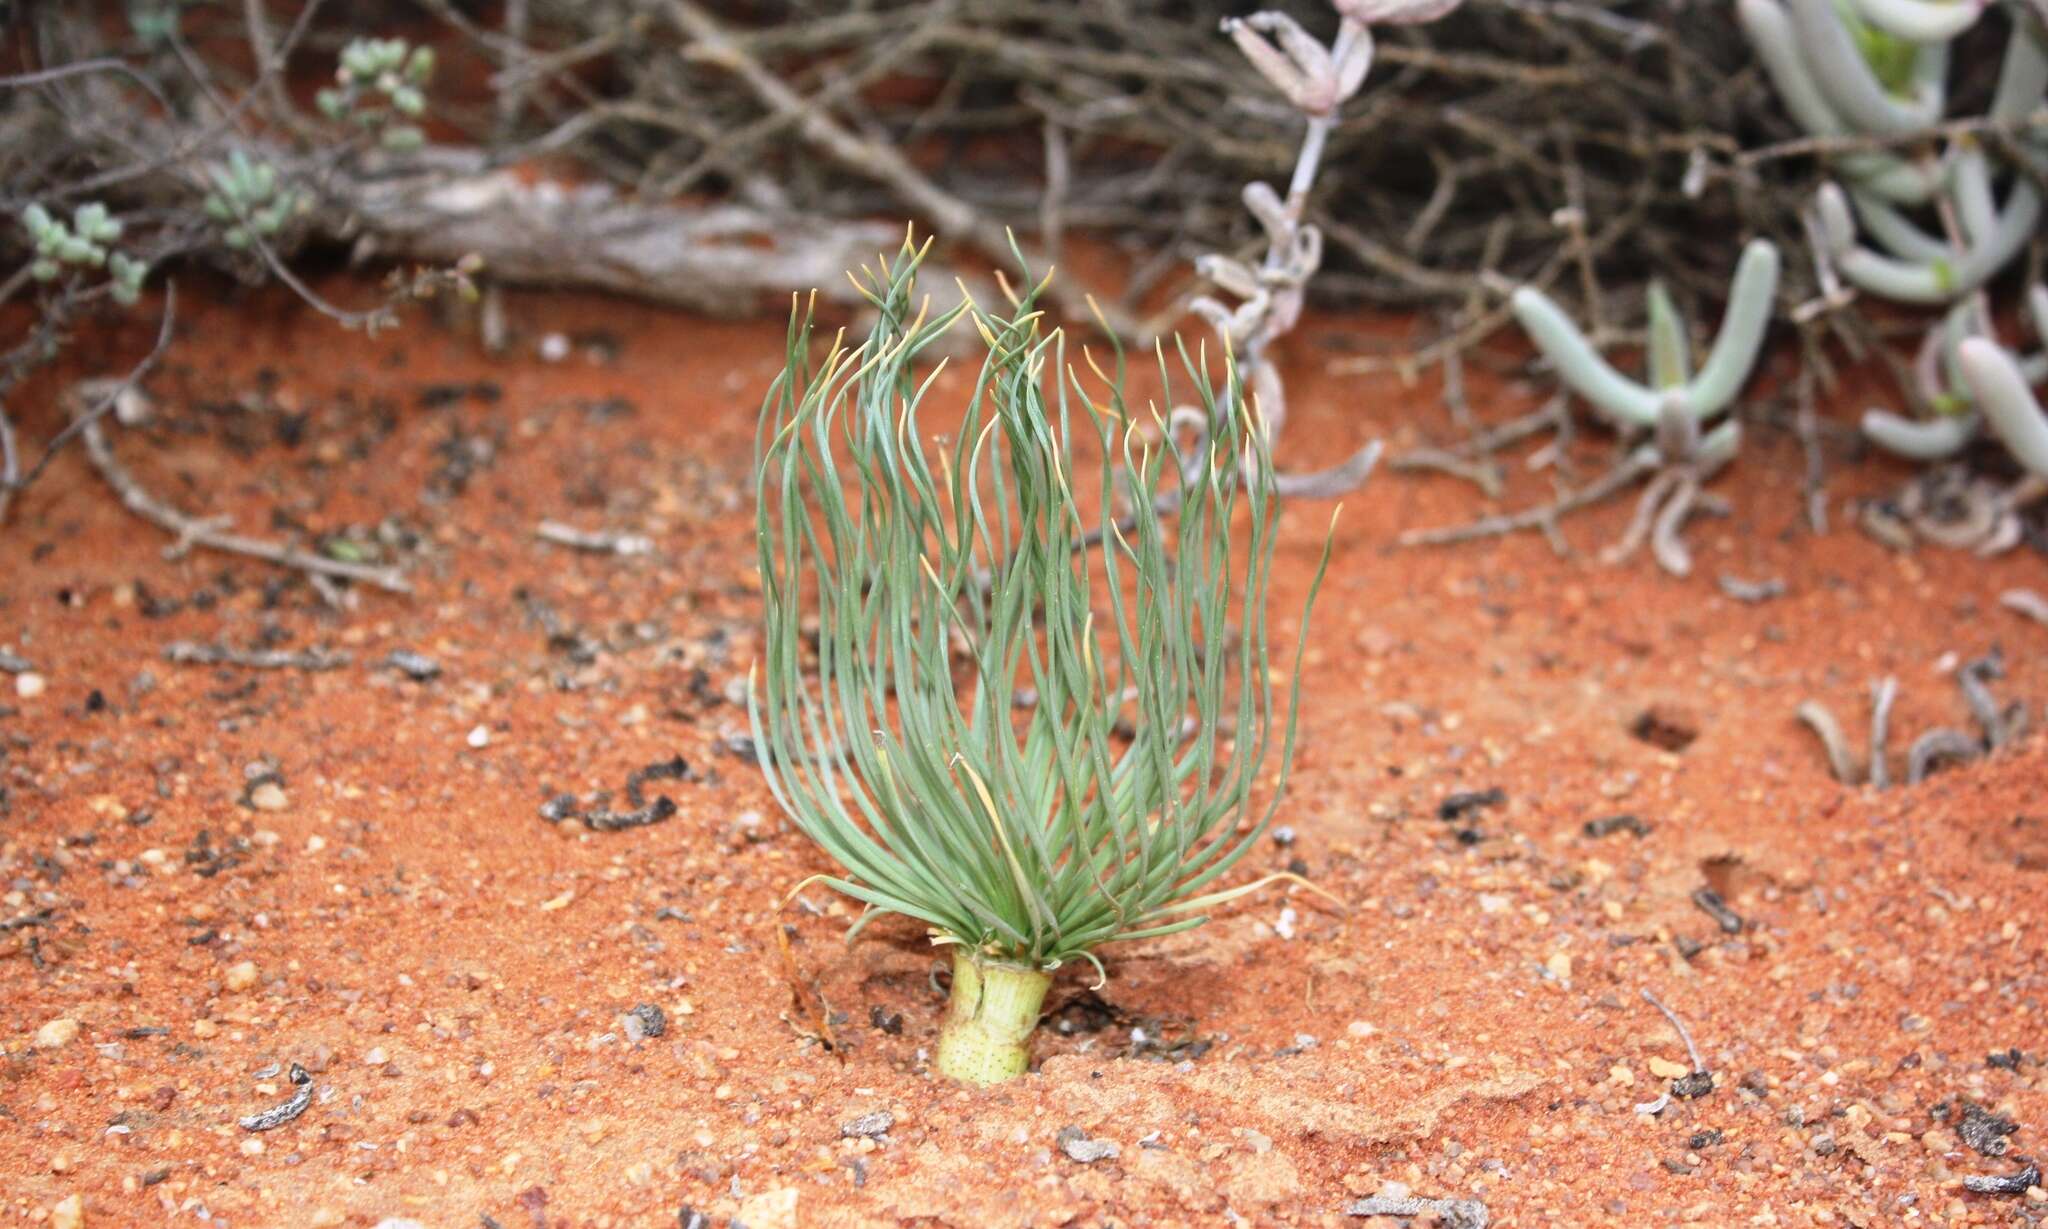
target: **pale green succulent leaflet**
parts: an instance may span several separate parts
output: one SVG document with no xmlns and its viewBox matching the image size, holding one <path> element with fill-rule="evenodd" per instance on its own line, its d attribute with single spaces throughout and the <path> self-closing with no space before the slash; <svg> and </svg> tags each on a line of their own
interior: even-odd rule
<svg viewBox="0 0 2048 1229">
<path fill-rule="evenodd" d="M 1691 378 L 1690 340 L 1686 335 L 1685 324 L 1661 279 L 1653 279 L 1647 286 L 1648 368 L 1651 386 L 1661 392 L 1682 388 Z"/>
<path fill-rule="evenodd" d="M 1991 429 L 2021 465 L 2039 478 L 2048 478 L 2048 416 L 2030 389 L 2025 375 L 2013 357 L 1994 341 L 1980 337 L 1963 340 L 1957 347 L 1958 365 Z"/>
<path fill-rule="evenodd" d="M 1854 0 L 1854 9 L 1861 18 L 1872 26 L 1894 37 L 1916 43 L 1945 42 L 1961 35 L 1975 23 L 1985 8 L 1984 0 Z"/>
<path fill-rule="evenodd" d="M 1771 317 L 1780 268 L 1779 252 L 1768 240 L 1756 239 L 1747 245 L 1737 266 L 1721 327 L 1703 365 L 1678 388 L 1685 410 L 1698 420 L 1710 417 L 1726 407 L 1752 371 Z M 1632 380 L 1611 366 L 1556 303 L 1534 287 L 1525 286 L 1514 292 L 1510 303 L 1519 322 L 1569 387 L 1617 425 L 1647 427 L 1655 425 L 1669 389 Z M 1661 352 L 1674 344 L 1670 319 L 1653 319 L 1652 365 L 1667 373 L 1677 370 Z M 1653 300 L 1653 316 L 1668 311 Z"/>
<path fill-rule="evenodd" d="M 1280 791 L 1292 751 L 1297 681 L 1281 714 L 1269 685 L 1265 591 L 1273 562 L 1277 513 L 1261 433 L 1253 430 L 1233 371 L 1217 391 L 1181 356 L 1210 425 L 1206 460 L 1181 473 L 1154 420 L 1132 424 L 1122 401 L 1122 358 L 1099 390 L 1069 371 L 1066 335 L 1045 329 L 1028 292 L 1007 317 L 967 306 L 931 319 L 912 309 L 918 253 L 907 244 L 889 265 L 856 282 L 880 314 L 865 344 L 814 360 L 810 311 L 792 316 L 787 367 L 764 404 L 758 448 L 758 527 L 766 638 L 749 709 L 768 781 L 790 818 L 844 869 L 821 881 L 868 906 L 856 928 L 880 912 L 906 915 L 994 963 L 1047 970 L 1107 942 L 1189 928 L 1228 893 L 1210 889 L 1252 846 L 1273 810 L 1240 827 L 1275 734 L 1280 734 Z M 988 349 L 951 445 L 932 450 L 920 413 L 934 382 L 923 355 L 965 315 Z M 1093 453 L 1103 461 L 1090 501 L 1077 496 L 1073 458 Z M 816 611 L 815 665 L 805 660 L 804 616 Z M 1104 535 L 1100 553 L 1079 548 L 1091 530 Z"/>
<path fill-rule="evenodd" d="M 1993 97 L 1987 115 L 2000 123 L 2020 124 L 2042 103 L 2044 91 L 2048 91 L 2048 35 L 2038 23 L 2022 20 L 2015 22 L 2007 43 Z"/>
<path fill-rule="evenodd" d="M 1892 37 L 1869 27 L 1837 0 L 1787 0 L 1792 22 L 1819 87 L 1837 113 L 1863 131 L 1888 134 L 1913 131 L 1939 121 L 1944 105 L 1949 48 L 1946 42 L 1899 45 L 1906 62 L 1895 80 L 1886 80 L 1868 57 L 1872 49 Z"/>
<path fill-rule="evenodd" d="M 1844 278 L 1859 288 L 1897 301 L 1925 305 L 1942 305 L 1977 289 L 1997 275 L 2024 247 L 2040 220 L 2042 200 L 2032 183 L 2023 180 L 2013 183 L 2004 206 L 1989 222 L 1989 230 L 1970 236 L 1967 248 L 1937 257 L 1912 243 L 1904 255 L 1887 255 L 1858 244 L 1848 198 L 1837 185 L 1825 184 L 1815 198 L 1816 212 L 1833 259 Z M 1896 242 L 1906 239 L 1898 221 L 1870 211 L 1871 202 L 1863 201 L 1865 220 L 1882 219 L 1873 231 Z"/>
<path fill-rule="evenodd" d="M 1799 37 L 1789 16 L 1775 0 L 1737 0 L 1736 12 L 1750 42 L 1788 113 L 1803 129 L 1816 136 L 1845 136 L 1851 130 L 1816 84 L 1816 73 L 1801 53 Z M 1942 163 L 1917 164 L 1885 152 L 1853 152 L 1836 155 L 1835 162 L 1856 185 L 1900 204 L 1924 204 L 1942 185 L 1946 172 Z"/>
</svg>

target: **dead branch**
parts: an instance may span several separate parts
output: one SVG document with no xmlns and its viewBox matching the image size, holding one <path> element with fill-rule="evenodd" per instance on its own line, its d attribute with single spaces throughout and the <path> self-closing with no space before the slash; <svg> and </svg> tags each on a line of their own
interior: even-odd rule
<svg viewBox="0 0 2048 1229">
<path fill-rule="evenodd" d="M 602 184 L 574 186 L 530 179 L 511 169 L 494 169 L 482 152 L 433 147 L 372 173 L 329 175 L 314 217 L 315 230 L 357 243 L 357 254 L 450 264 L 472 254 L 481 258 L 488 278 L 515 284 L 603 289 L 722 316 L 753 315 L 766 297 L 779 301 L 794 288 L 817 288 L 830 299 L 854 300 L 843 273 L 901 238 L 896 225 L 790 216 L 736 203 L 694 207 L 637 202 Z"/>
</svg>

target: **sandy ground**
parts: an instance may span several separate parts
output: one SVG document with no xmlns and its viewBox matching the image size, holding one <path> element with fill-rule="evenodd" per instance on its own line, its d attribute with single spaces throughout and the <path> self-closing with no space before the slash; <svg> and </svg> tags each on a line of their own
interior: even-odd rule
<svg viewBox="0 0 2048 1229">
<path fill-rule="evenodd" d="M 1835 784 L 1793 709 L 1819 698 L 1861 743 L 1874 680 L 1899 679 L 1892 761 L 1926 727 L 1970 727 L 1955 668 L 2002 649 L 2001 699 L 2048 700 L 2048 631 L 1997 604 L 2004 588 L 2048 585 L 2041 555 L 1895 554 L 1846 526 L 1845 501 L 1897 485 L 1906 471 L 1872 459 L 1833 472 L 1836 531 L 1816 539 L 1800 522 L 1796 443 L 1761 430 L 1719 489 L 1735 514 L 1694 526 L 1695 577 L 1598 559 L 1628 519 L 1626 500 L 1567 522 L 1570 558 L 1529 537 L 1444 550 L 1389 550 L 1401 528 L 1471 519 L 1489 506 L 1455 479 L 1383 475 L 1346 505 L 1325 601 L 1312 624 L 1299 770 L 1279 817 L 1294 839 L 1260 850 L 1243 875 L 1299 865 L 1348 910 L 1295 890 L 1247 898 L 1200 932 L 1108 951 L 1109 984 L 1063 973 L 1033 1075 L 988 1092 L 954 1088 L 926 1071 L 939 1013 L 931 951 L 907 924 L 839 942 L 852 911 L 817 888 L 777 905 L 823 858 L 780 818 L 738 736 L 757 620 L 748 467 L 758 395 L 779 365 L 780 325 L 714 325 L 595 300 L 517 298 L 518 352 L 492 361 L 463 333 L 423 321 L 374 341 L 342 333 L 280 295 L 228 301 L 219 289 L 188 295 L 182 341 L 152 383 L 160 416 L 116 443 L 158 494 L 247 528 L 404 563 L 414 596 L 358 591 L 340 612 L 295 576 L 206 552 L 170 559 L 72 455 L 19 504 L 0 544 L 0 643 L 33 667 L 0 683 L 0 1224 L 432 1227 L 1378 1225 L 1345 1209 L 1375 1193 L 1478 1200 L 1496 1225 L 2025 1225 L 2048 1218 L 2042 1192 L 1972 1194 L 1962 1178 L 2022 1171 L 2046 1124 L 2048 743 L 2037 731 L 1986 761 L 1883 792 Z M 1333 457 L 1377 434 L 1399 447 L 1449 435 L 1434 387 L 1314 374 L 1373 325 L 1327 320 L 1304 332 L 1283 459 Z M 688 773 L 647 784 L 678 807 L 665 823 L 613 833 L 540 817 L 551 795 L 621 790 L 633 770 L 681 756 Z M 346 656 L 323 671 L 172 663 L 176 642 Z M 1275 603 L 1296 610 L 1329 510 L 1290 508 Z M 535 539 L 542 519 L 649 536 L 644 556 L 584 554 Z M 1646 1113 L 1694 1064 L 1646 989 L 1685 1021 L 1712 1082 Z M 110 370 L 148 349 L 147 326 L 86 339 L 77 353 Z M 1509 418 L 1542 392 L 1472 374 L 1482 418 Z M 293 1097 L 292 1063 L 309 1073 L 304 1114 L 261 1134 L 237 1122 Z M 55 429 L 54 375 L 15 403 L 32 440 Z M 1783 581 L 1778 599 L 1748 606 L 1718 589 L 1718 575 Z M 1084 1163 L 1059 1142 L 1068 1127 L 1116 1149 Z M 1516 456 L 1508 505 L 1545 494 Z M 1440 817 L 1451 795 L 1499 789 L 1500 799 Z M 545 332 L 573 340 L 562 362 L 533 356 Z M 400 650 L 431 660 L 427 679 L 391 663 Z"/>
</svg>

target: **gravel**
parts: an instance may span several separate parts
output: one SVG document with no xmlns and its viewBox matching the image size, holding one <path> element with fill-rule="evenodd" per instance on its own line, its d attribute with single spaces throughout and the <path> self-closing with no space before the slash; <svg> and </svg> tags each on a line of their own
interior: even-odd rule
<svg viewBox="0 0 2048 1229">
<path fill-rule="evenodd" d="M 413 650 L 401 649 L 392 652 L 384 660 L 384 664 L 414 680 L 423 682 L 432 680 L 441 674 L 442 669 L 437 661 Z"/>
<path fill-rule="evenodd" d="M 1355 1201 L 1343 1208 L 1346 1214 L 1355 1217 L 1383 1216 L 1408 1218 L 1427 1214 L 1434 1215 L 1445 1229 L 1485 1229 L 1489 1222 L 1488 1214 L 1483 1204 L 1473 1200 L 1445 1199 L 1420 1199 L 1406 1196 L 1394 1197 L 1381 1195 Z"/>
<path fill-rule="evenodd" d="M 874 1138 L 885 1134 L 893 1127 L 895 1120 L 894 1115 L 885 1109 L 862 1114 L 840 1125 L 840 1133 L 843 1138 Z"/>
<path fill-rule="evenodd" d="M 2009 1137 L 2018 1130 L 2017 1124 L 2009 1119 L 1991 1112 L 1976 1104 L 1970 1104 L 1965 1107 L 1957 1132 L 1965 1143 L 1985 1157 L 2003 1156 L 2009 1148 Z"/>
<path fill-rule="evenodd" d="M 658 1038 L 665 1033 L 667 1026 L 666 1016 L 660 1007 L 653 1004 L 642 1003 L 635 1006 L 622 1016 L 622 1026 L 628 1040 L 636 1043 L 649 1038 Z"/>
<path fill-rule="evenodd" d="M 2008 1175 L 1966 1175 L 1963 1180 L 1964 1188 L 1974 1193 L 2007 1195 L 2024 1194 L 2041 1181 L 2041 1171 L 2037 1165 L 2030 1164 L 2022 1170 Z"/>
<path fill-rule="evenodd" d="M 1120 1146 L 1111 1141 L 1090 1139 L 1079 1127 L 1068 1126 L 1061 1129 L 1056 1136 L 1056 1141 L 1061 1150 L 1071 1159 L 1081 1164 L 1090 1164 L 1107 1159 L 1114 1159 L 1120 1155 Z"/>
</svg>

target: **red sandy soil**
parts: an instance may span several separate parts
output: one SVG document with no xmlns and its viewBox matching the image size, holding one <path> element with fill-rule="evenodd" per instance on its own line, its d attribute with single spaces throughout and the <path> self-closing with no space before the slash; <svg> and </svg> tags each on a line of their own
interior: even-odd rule
<svg viewBox="0 0 2048 1229">
<path fill-rule="evenodd" d="M 2048 630 L 1998 606 L 2001 589 L 2048 583 L 2040 555 L 1895 554 L 1846 526 L 1845 500 L 1894 487 L 1908 471 L 1873 459 L 1833 473 L 1834 532 L 1804 531 L 1794 441 L 1759 430 L 1719 489 L 1735 516 L 1696 523 L 1693 579 L 1598 560 L 1628 519 L 1628 500 L 1567 521 L 1570 558 L 1533 536 L 1443 550 L 1390 550 L 1395 533 L 1489 510 L 1464 483 L 1383 473 L 1347 504 L 1311 642 L 1298 774 L 1278 818 L 1297 838 L 1260 849 L 1243 877 L 1301 863 L 1349 912 L 1295 889 L 1251 896 L 1196 933 L 1106 952 L 1111 981 L 1092 999 L 1085 970 L 1063 972 L 1034 1074 L 973 1092 L 928 1074 L 940 1003 L 917 929 L 879 925 L 850 950 L 838 938 L 853 912 L 815 887 L 781 910 L 783 894 L 826 862 L 778 816 L 753 763 L 727 748 L 757 633 L 748 466 L 757 398 L 780 364 L 780 324 L 719 325 L 592 299 L 516 298 L 517 353 L 501 360 L 427 319 L 374 340 L 343 333 L 281 294 L 188 293 L 181 340 L 152 382 L 158 421 L 116 435 L 121 455 L 158 494 L 260 534 L 363 534 L 390 517 L 418 593 L 359 591 L 347 612 L 265 564 L 200 553 L 172 559 L 71 454 L 18 504 L 0 544 L 0 639 L 48 682 L 33 698 L 0 675 L 0 1175 L 0 1224 L 66 1223 L 76 1195 L 88 1225 L 676 1226 L 696 1210 L 720 1226 L 1358 1225 L 1344 1205 L 1387 1188 L 1481 1200 L 1498 1226 L 2038 1224 L 2043 1194 L 1967 1194 L 1962 1176 L 2018 1171 L 2046 1130 L 2048 739 L 1884 793 L 1834 784 L 1793 708 L 1820 698 L 1861 742 L 1873 680 L 1900 679 L 1894 751 L 1930 725 L 1968 726 L 1953 667 L 2002 645 L 2001 698 L 2048 699 Z M 1285 358 L 1296 374 L 1283 461 L 1334 457 L 1378 433 L 1398 447 L 1449 435 L 1434 387 L 1315 373 L 1374 324 L 1320 321 Z M 632 769 L 681 754 L 697 780 L 651 783 L 680 807 L 664 824 L 607 834 L 539 818 L 550 794 L 620 789 Z M 352 664 L 323 673 L 170 664 L 172 640 L 346 651 Z M 1329 509 L 1286 512 L 1278 629 L 1287 641 Z M 536 541 L 541 519 L 650 535 L 651 556 L 597 557 Z M 1713 1089 L 1642 1115 L 1688 1058 L 1646 988 L 1688 1023 Z M 286 1063 L 313 1072 L 312 1107 L 260 1136 L 236 1121 L 286 1099 Z M 149 344 L 148 321 L 79 345 L 93 372 L 122 369 Z M 2005 1157 L 1980 1156 L 1959 1133 L 1967 1104 L 2016 1123 Z M 1543 392 L 1473 374 L 1478 412 L 1505 419 Z M 13 402 L 31 442 L 55 429 L 54 375 Z M 1754 607 L 1722 596 L 1715 575 L 1783 579 L 1786 596 Z M 1630 734 L 1651 707 L 1698 736 L 1676 752 Z M 1498 787 L 1507 801 L 1445 823 L 1446 795 Z M 435 658 L 442 675 L 419 683 L 380 663 L 398 648 Z M 1121 1149 L 1083 1165 L 1055 1142 L 1067 1126 Z M 621 1016 L 641 1003 L 662 1009 L 665 1034 L 629 1042 Z M 586 342 L 559 364 L 534 358 L 534 339 L 557 329 Z M 1729 935 L 1692 898 L 1716 888 L 1744 923 Z M 1625 811 L 1649 829 L 1591 838 L 1585 822 Z M 893 1117 L 879 1138 L 843 1138 L 842 1126 L 878 1110 Z M 1517 461 L 1510 505 L 1547 492 Z"/>
</svg>

